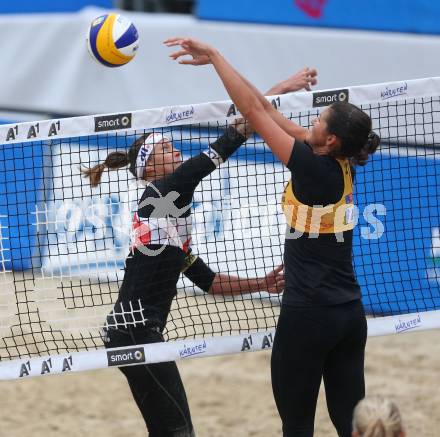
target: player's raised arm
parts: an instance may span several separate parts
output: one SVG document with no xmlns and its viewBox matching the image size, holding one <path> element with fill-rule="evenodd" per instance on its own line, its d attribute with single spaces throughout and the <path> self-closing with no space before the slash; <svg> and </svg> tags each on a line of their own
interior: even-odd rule
<svg viewBox="0 0 440 437">
<path fill-rule="evenodd" d="M 270 117 L 288 134 L 299 140 L 304 141 L 308 130 L 288 119 L 281 113 L 275 109 L 253 84 L 252 84 L 237 71 L 230 66 L 235 73 L 253 92 Z M 317 73 L 316 69 L 305 67 L 286 79 L 281 81 L 270 88 L 265 94 L 267 96 L 290 93 L 304 89 L 311 90 L 310 87 L 317 84 Z M 179 60 L 179 63 L 186 65 L 192 65 L 197 66 L 211 64 L 211 59 L 207 54 L 191 53 L 187 50 L 183 49 L 171 54 L 170 57 L 175 60 Z M 184 43 L 185 38 L 171 38 L 164 41 L 167 46 L 172 47 Z M 180 59 L 187 55 L 191 55 L 192 59 Z"/>
</svg>

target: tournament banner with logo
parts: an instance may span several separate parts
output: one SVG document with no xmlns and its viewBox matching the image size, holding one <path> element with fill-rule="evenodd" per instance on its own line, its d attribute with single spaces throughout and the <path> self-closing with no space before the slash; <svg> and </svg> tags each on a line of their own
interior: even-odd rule
<svg viewBox="0 0 440 437">
<path fill-rule="evenodd" d="M 440 14 L 440 3 L 432 0 L 386 0 L 277 0 L 256 2 L 252 0 L 224 0 L 220 2 L 214 2 L 210 0 L 198 0 L 197 13 L 198 18 L 209 20 L 216 20 L 309 26 L 315 26 L 359 29 L 436 34 L 440 33 L 438 18 Z"/>
</svg>

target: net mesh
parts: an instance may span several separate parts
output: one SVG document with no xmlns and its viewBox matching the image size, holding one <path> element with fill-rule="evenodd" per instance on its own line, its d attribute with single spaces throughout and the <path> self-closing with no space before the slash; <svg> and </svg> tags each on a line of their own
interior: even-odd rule
<svg viewBox="0 0 440 437">
<path fill-rule="evenodd" d="M 132 206 L 142 193 L 126 169 L 104 173 L 101 184 L 95 189 L 80 174 L 80 165 L 89 167 L 101 162 L 111 151 L 125 151 L 145 130 L 129 130 L 123 132 L 3 145 L 0 149 L 0 261 L 0 360 L 103 348 L 100 330 L 118 295 L 124 272 L 124 264 L 129 248 Z M 381 148 L 364 167 L 356 169 L 355 201 L 359 209 L 359 223 L 355 230 L 353 253 L 356 275 L 363 292 L 363 300 L 367 313 L 372 317 L 440 309 L 440 245 L 439 224 L 440 174 L 439 165 L 440 101 L 438 97 L 402 100 L 398 102 L 385 101 L 361 106 L 372 117 L 374 128 L 382 138 Z M 280 201 L 289 173 L 273 156 L 259 137 L 253 136 L 225 163 L 202 181 L 196 190 L 192 207 L 193 225 L 193 250 L 215 271 L 246 277 L 260 277 L 282 262 L 285 227 Z M 165 338 L 169 340 L 226 335 L 275 328 L 280 306 L 280 296 L 262 292 L 231 297 L 207 295 L 181 277 L 165 330 Z M 217 122 L 155 129 L 172 137 L 174 146 L 181 151 L 185 159 L 201 152 L 225 130 L 227 124 Z M 307 128 L 319 109 L 284 114 Z M 137 309 L 125 308 L 130 314 Z"/>
</svg>

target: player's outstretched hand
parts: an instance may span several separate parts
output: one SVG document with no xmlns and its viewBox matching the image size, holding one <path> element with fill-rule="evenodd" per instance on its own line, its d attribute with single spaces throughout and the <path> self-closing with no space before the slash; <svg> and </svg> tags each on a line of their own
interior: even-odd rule
<svg viewBox="0 0 440 437">
<path fill-rule="evenodd" d="M 317 85 L 317 70 L 313 68 L 305 67 L 286 79 L 283 83 L 286 92 L 293 92 L 298 91 L 304 89 L 311 91 L 311 86 Z"/>
<path fill-rule="evenodd" d="M 191 38 L 173 37 L 164 41 L 164 44 L 169 47 L 180 46 L 181 49 L 169 55 L 174 60 L 178 60 L 180 64 L 197 66 L 210 64 L 211 62 L 210 55 L 216 52 L 214 48 L 200 41 Z M 181 59 L 182 57 L 188 55 L 192 58 Z"/>
<path fill-rule="evenodd" d="M 279 294 L 284 290 L 285 284 L 284 276 L 283 265 L 278 265 L 274 270 L 269 273 L 262 279 L 261 290 L 264 290 L 270 293 L 275 293 Z"/>
</svg>

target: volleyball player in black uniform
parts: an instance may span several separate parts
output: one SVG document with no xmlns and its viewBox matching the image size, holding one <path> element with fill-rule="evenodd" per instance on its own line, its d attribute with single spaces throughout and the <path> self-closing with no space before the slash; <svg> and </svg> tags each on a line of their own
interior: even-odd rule
<svg viewBox="0 0 440 437">
<path fill-rule="evenodd" d="M 362 110 L 348 103 L 337 103 L 324 110 L 309 131 L 286 119 L 212 47 L 191 39 L 173 38 L 164 42 L 169 46 L 181 45 L 181 50 L 170 56 L 176 59 L 187 54 L 193 57 L 184 63 L 197 65 L 212 63 L 237 107 L 272 150 L 291 172 L 291 180 L 286 187 L 282 201 L 288 224 L 286 236 L 284 259 L 286 285 L 272 353 L 272 383 L 275 400 L 283 423 L 284 437 L 313 437 L 314 418 L 319 387 L 323 377 L 330 417 L 340 436 L 351 437 L 353 408 L 364 396 L 364 352 L 367 334 L 367 325 L 362 305 L 360 288 L 355 278 L 352 262 L 352 235 L 354 224 L 353 181 L 353 165 L 365 165 L 369 155 L 374 153 L 379 143 L 379 138 L 372 130 L 371 119 Z"/>
<path fill-rule="evenodd" d="M 176 291 L 176 285 L 181 272 L 205 292 L 224 295 L 240 294 L 263 290 L 279 293 L 284 287 L 282 265 L 262 278 L 245 279 L 214 272 L 198 257 L 191 253 L 191 207 L 194 190 L 201 180 L 229 157 L 245 140 L 244 123 L 237 128 L 230 126 L 223 135 L 210 145 L 209 150 L 189 159 L 182 163 L 180 152 L 173 148 L 171 140 L 157 133 L 140 137 L 126 153 L 116 152 L 109 154 L 104 163 L 83 171 L 91 180 L 92 187 L 100 183 L 101 175 L 105 168 L 116 169 L 129 165 L 130 173 L 146 186 L 133 218 L 133 234 L 130 254 L 126 260 L 125 273 L 116 304 L 107 319 L 103 337 L 107 347 L 116 347 L 165 341 L 162 334 Z M 151 437 L 187 437 L 195 435 L 185 392 L 176 364 L 172 362 L 163 363 L 123 367 L 119 368 L 126 377 L 135 400 L 142 414 Z"/>
</svg>

